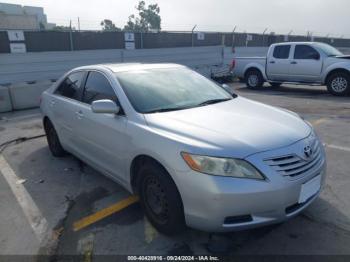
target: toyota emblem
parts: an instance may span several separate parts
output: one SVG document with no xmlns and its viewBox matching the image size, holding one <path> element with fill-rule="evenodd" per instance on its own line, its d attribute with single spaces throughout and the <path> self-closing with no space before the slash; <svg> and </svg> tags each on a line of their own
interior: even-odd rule
<svg viewBox="0 0 350 262">
<path fill-rule="evenodd" d="M 312 156 L 313 152 L 312 148 L 310 147 L 312 146 L 306 146 L 304 149 L 304 156 L 305 154 L 306 158 L 310 158 Z"/>
</svg>

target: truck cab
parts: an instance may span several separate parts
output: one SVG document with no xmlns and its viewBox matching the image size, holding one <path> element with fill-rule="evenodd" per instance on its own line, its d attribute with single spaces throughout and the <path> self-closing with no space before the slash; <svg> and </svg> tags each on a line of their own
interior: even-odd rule
<svg viewBox="0 0 350 262">
<path fill-rule="evenodd" d="M 273 81 L 304 82 L 309 83 L 322 83 L 322 74 L 323 58 L 323 54 L 314 47 L 308 43 L 293 43 L 289 44 L 284 44 L 274 45 L 269 49 L 266 69 L 266 73 L 269 79 Z"/>
</svg>

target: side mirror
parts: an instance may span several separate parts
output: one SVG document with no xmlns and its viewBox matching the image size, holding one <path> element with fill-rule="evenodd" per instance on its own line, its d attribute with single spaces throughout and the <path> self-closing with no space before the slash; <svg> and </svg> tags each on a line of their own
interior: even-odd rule
<svg viewBox="0 0 350 262">
<path fill-rule="evenodd" d="M 318 60 L 320 59 L 320 55 L 317 53 L 312 53 L 314 54 L 310 55 L 311 59 Z"/>
<path fill-rule="evenodd" d="M 113 101 L 108 99 L 103 99 L 105 100 L 97 100 L 93 102 L 91 106 L 91 110 L 95 113 L 103 113 L 118 114 L 120 110 L 120 107 L 116 105 L 117 104 Z"/>
</svg>

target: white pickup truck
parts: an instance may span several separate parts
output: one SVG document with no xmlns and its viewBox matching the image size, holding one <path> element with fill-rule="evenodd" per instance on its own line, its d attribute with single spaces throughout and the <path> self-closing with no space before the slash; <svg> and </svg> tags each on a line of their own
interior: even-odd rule
<svg viewBox="0 0 350 262">
<path fill-rule="evenodd" d="M 281 43 L 271 45 L 268 52 L 267 57 L 236 57 L 232 62 L 231 69 L 234 75 L 245 80 L 248 88 L 259 88 L 263 86 L 264 82 L 268 82 L 274 87 L 278 87 L 283 83 L 291 83 L 316 85 L 326 85 L 329 92 L 335 95 L 342 96 L 350 94 L 350 56 L 343 55 L 340 51 L 329 45 L 323 43 L 311 42 L 293 42 L 289 43 Z"/>
</svg>

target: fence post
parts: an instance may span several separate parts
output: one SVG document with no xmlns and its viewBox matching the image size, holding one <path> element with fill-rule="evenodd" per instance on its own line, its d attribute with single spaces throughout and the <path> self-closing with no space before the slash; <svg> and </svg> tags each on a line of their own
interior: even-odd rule
<svg viewBox="0 0 350 262">
<path fill-rule="evenodd" d="M 120 56 L 121 54 L 121 61 L 123 64 L 124 60 L 124 50 L 119 51 L 121 52 Z"/>
<path fill-rule="evenodd" d="M 72 35 L 72 22 L 70 19 L 70 28 L 69 32 L 70 44 L 70 48 L 72 52 L 74 49 Z"/>
<path fill-rule="evenodd" d="M 191 46 L 194 47 L 194 31 L 197 26 L 196 24 L 192 29 L 191 32 L 191 43 L 192 41 Z"/>
<path fill-rule="evenodd" d="M 143 49 L 143 34 L 141 30 L 140 35 L 140 48 Z"/>
</svg>

